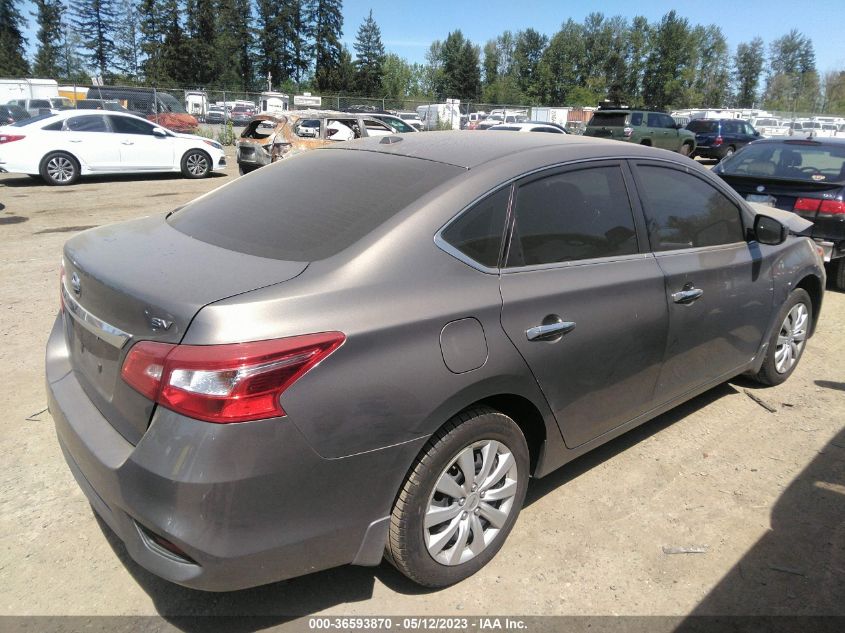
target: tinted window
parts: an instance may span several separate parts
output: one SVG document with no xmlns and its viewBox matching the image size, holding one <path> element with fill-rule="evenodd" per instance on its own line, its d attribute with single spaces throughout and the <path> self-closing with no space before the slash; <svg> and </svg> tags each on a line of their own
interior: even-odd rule
<svg viewBox="0 0 845 633">
<path fill-rule="evenodd" d="M 374 152 L 356 152 L 339 149 L 322 149 L 309 152 L 259 170 L 248 178 L 237 180 L 191 203 L 170 217 L 169 223 L 180 231 L 203 241 L 236 251 L 269 258 L 297 261 L 313 261 L 331 256 L 353 244 L 424 194 L 466 170 L 445 164 Z"/>
<path fill-rule="evenodd" d="M 638 126 L 642 124 L 643 116 L 643 112 L 635 112 L 631 116 L 630 124 L 634 126 Z"/>
<path fill-rule="evenodd" d="M 52 108 L 51 103 L 47 100 L 30 100 L 30 108 Z"/>
<path fill-rule="evenodd" d="M 740 133 L 740 124 L 736 121 L 726 121 L 722 123 L 722 130 L 723 134 L 736 134 Z"/>
<path fill-rule="evenodd" d="M 592 126 L 625 126 L 628 113 L 598 112 L 593 115 L 590 124 Z"/>
<path fill-rule="evenodd" d="M 560 133 L 564 133 L 559 129 L 555 128 L 546 126 L 542 127 L 535 127 L 530 130 L 532 132 Z"/>
<path fill-rule="evenodd" d="M 60 120 L 40 128 L 46 131 L 60 131 L 63 129 L 64 121 Z"/>
<path fill-rule="evenodd" d="M 677 124 L 673 118 L 665 114 L 660 114 L 659 117 L 661 127 L 668 128 L 676 129 Z"/>
<path fill-rule="evenodd" d="M 759 176 L 817 182 L 845 182 L 845 145 L 825 145 L 812 141 L 786 141 L 781 143 L 752 143 L 730 160 L 718 165 L 718 171 L 726 175 L 758 177 Z"/>
<path fill-rule="evenodd" d="M 618 167 L 599 167 L 558 174 L 537 180 L 520 187 L 517 192 L 515 206 L 516 223 L 508 257 L 508 266 L 534 265 L 631 254 L 638 251 L 633 217 L 621 171 Z"/>
<path fill-rule="evenodd" d="M 738 207 L 714 187 L 699 178 L 675 169 L 639 165 L 638 169 L 640 194 L 644 207 L 652 250 L 661 251 L 728 244 L 743 241 L 743 231 Z"/>
<path fill-rule="evenodd" d="M 385 119 L 385 123 L 394 129 L 399 132 L 412 132 L 416 130 L 406 123 L 400 118 L 395 118 Z M 368 128 L 369 130 L 369 123 Z"/>
<path fill-rule="evenodd" d="M 154 126 L 144 121 L 127 117 L 115 116 L 109 116 L 108 119 L 114 131 L 118 133 L 144 135 L 152 135 L 152 131 Z"/>
<path fill-rule="evenodd" d="M 655 113 L 648 113 L 647 118 L 647 125 L 650 127 L 661 127 L 661 119 L 659 114 Z"/>
<path fill-rule="evenodd" d="M 717 121 L 699 119 L 692 121 L 687 125 L 687 129 L 695 133 L 718 133 L 719 126 Z"/>
<path fill-rule="evenodd" d="M 72 131 L 79 132 L 108 132 L 104 117 L 100 115 L 75 116 L 66 120 L 66 128 Z"/>
<path fill-rule="evenodd" d="M 443 231 L 442 236 L 444 240 L 472 259 L 487 267 L 496 267 L 498 263 L 507 209 L 511 188 L 506 187 L 476 204 L 473 208 L 463 214 Z"/>
<path fill-rule="evenodd" d="M 55 115 L 49 113 L 41 114 L 27 118 L 23 120 L 20 120 L 10 125 L 16 127 L 23 127 L 32 124 L 54 117 Z"/>
</svg>

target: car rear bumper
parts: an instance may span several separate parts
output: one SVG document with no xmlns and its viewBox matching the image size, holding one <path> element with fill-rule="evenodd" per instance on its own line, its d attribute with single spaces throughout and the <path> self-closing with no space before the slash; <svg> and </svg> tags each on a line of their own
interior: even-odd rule
<svg viewBox="0 0 845 633">
<path fill-rule="evenodd" d="M 392 489 L 395 478 L 381 474 L 407 468 L 409 449 L 418 450 L 407 444 L 338 459 L 324 459 L 313 450 L 293 423 L 281 418 L 241 424 L 218 425 L 196 421 L 159 407 L 148 430 L 135 446 L 122 437 L 99 412 L 85 393 L 70 365 L 59 316 L 48 343 L 46 363 L 48 404 L 64 456 L 77 482 L 96 511 L 124 543 L 131 558 L 156 575 L 182 585 L 207 591 L 228 591 L 269 583 L 348 563 L 375 565 L 380 562 L 386 541 L 389 513 L 396 490 Z"/>
<path fill-rule="evenodd" d="M 271 164 L 272 160 L 271 154 L 263 147 L 255 143 L 238 143 L 237 150 L 237 164 L 252 167 L 262 167 Z"/>
</svg>

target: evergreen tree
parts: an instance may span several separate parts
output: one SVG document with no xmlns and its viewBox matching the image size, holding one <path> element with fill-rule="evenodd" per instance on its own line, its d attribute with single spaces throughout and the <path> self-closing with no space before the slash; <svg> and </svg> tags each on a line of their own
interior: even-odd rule
<svg viewBox="0 0 845 633">
<path fill-rule="evenodd" d="M 283 39 L 279 9 L 279 3 L 275 0 L 256 0 L 257 20 L 259 25 L 258 44 L 258 59 L 257 70 L 262 80 L 266 80 L 269 74 L 274 84 L 279 84 L 289 78 L 288 72 L 283 63 L 284 48 L 281 44 Z"/>
<path fill-rule="evenodd" d="M 283 48 L 282 63 L 288 77 L 292 78 L 297 84 L 301 83 L 303 76 L 310 67 L 311 57 L 311 49 L 310 40 L 312 28 L 307 19 L 308 15 L 305 4 L 302 0 L 279 0 L 280 12 L 279 19 L 282 39 L 280 43 Z M 250 0 L 241 0 L 247 4 Z"/>
<path fill-rule="evenodd" d="M 116 17 L 113 0 L 78 0 L 74 7 L 73 25 L 79 34 L 85 51 L 83 54 L 102 77 L 108 76 L 115 49 L 113 37 Z"/>
<path fill-rule="evenodd" d="M 314 89 L 320 92 L 336 92 L 342 89 L 338 83 L 340 77 L 338 70 L 340 66 L 342 50 L 341 44 L 343 23 L 342 6 L 342 0 L 311 0 L 308 6 L 308 20 L 313 27 L 314 75 Z"/>
<path fill-rule="evenodd" d="M 246 90 L 253 86 L 254 76 L 252 61 L 252 32 L 249 26 L 251 22 L 251 6 L 249 0 L 219 0 L 216 28 L 217 36 L 216 40 L 217 62 L 219 70 L 218 81 L 224 88 Z"/>
<path fill-rule="evenodd" d="M 82 41 L 71 23 L 66 10 L 62 15 L 61 24 L 60 53 L 59 72 L 60 76 L 67 81 L 84 85 L 90 83 L 90 74 L 79 51 L 82 47 Z"/>
<path fill-rule="evenodd" d="M 188 0 L 186 6 L 186 24 L 187 46 L 189 57 L 190 81 L 197 86 L 206 86 L 215 83 L 218 72 L 215 55 L 215 42 L 217 37 L 215 19 L 215 6 L 213 2 L 202 0 Z"/>
<path fill-rule="evenodd" d="M 692 47 L 690 27 L 687 20 L 679 17 L 676 11 L 672 10 L 663 17 L 659 25 L 654 29 L 652 46 L 646 64 L 643 89 L 643 99 L 647 105 L 659 107 L 678 106 L 685 106 L 685 96 L 689 78 L 686 72 L 691 66 Z"/>
<path fill-rule="evenodd" d="M 17 0 L 0 0 L 0 75 L 10 77 L 22 77 L 29 74 L 29 65 L 25 57 L 25 46 L 26 40 L 23 35 L 23 18 L 17 7 Z"/>
<path fill-rule="evenodd" d="M 739 43 L 734 58 L 734 79 L 736 86 L 736 105 L 743 108 L 751 108 L 757 101 L 757 93 L 764 62 L 764 44 L 762 38 L 756 37 L 749 43 Z"/>
<path fill-rule="evenodd" d="M 35 17 L 39 28 L 37 33 L 38 45 L 34 62 L 33 71 L 36 76 L 43 77 L 56 77 L 60 75 L 61 59 L 62 22 L 64 7 L 60 0 L 34 0 L 36 12 L 31 14 Z"/>
<path fill-rule="evenodd" d="M 146 83 L 154 85 L 169 81 L 164 71 L 163 45 L 167 27 L 166 18 L 163 13 L 161 0 L 141 0 L 137 8 L 139 20 L 140 38 L 140 48 L 144 56 L 141 67 Z"/>
<path fill-rule="evenodd" d="M 479 58 L 480 54 L 479 49 L 463 36 L 462 31 L 458 30 L 448 34 L 441 51 L 443 72 L 443 80 L 438 95 L 447 98 L 478 99 L 480 95 L 481 81 Z"/>
<path fill-rule="evenodd" d="M 139 23 L 138 9 L 134 0 L 122 0 L 117 9 L 119 17 L 116 22 L 115 33 L 115 54 L 114 65 L 117 70 L 130 79 L 136 80 L 140 72 L 140 59 L 141 55 L 140 42 L 141 35 Z"/>
<path fill-rule="evenodd" d="M 381 38 L 380 30 L 372 15 L 372 9 L 369 14 L 359 28 L 354 45 L 356 55 L 355 66 L 356 64 L 355 90 L 362 95 L 368 96 L 376 94 L 380 87 L 383 71 L 382 67 L 385 55 L 385 51 Z"/>
<path fill-rule="evenodd" d="M 190 45 L 181 26 L 179 0 L 162 0 L 161 7 L 163 12 L 164 34 L 161 50 L 161 68 L 163 75 L 170 82 L 181 86 L 193 82 L 193 58 L 190 51 Z"/>
<path fill-rule="evenodd" d="M 642 16 L 637 16 L 633 19 L 627 35 L 627 56 L 626 65 L 627 69 L 623 86 L 623 91 L 633 104 L 642 104 L 642 90 L 646 61 L 648 57 L 651 29 L 647 19 Z"/>
</svg>

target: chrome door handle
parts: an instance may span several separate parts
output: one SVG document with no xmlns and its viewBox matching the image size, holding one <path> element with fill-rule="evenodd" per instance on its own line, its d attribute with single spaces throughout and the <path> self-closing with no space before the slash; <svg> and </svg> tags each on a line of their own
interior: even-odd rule
<svg viewBox="0 0 845 633">
<path fill-rule="evenodd" d="M 526 336 L 529 341 L 546 341 L 558 338 L 574 330 L 576 323 L 560 321 L 555 323 L 545 324 L 533 327 L 526 330 Z"/>
<path fill-rule="evenodd" d="M 703 294 L 703 290 L 694 288 L 684 288 L 686 289 L 673 293 L 671 296 L 675 303 L 684 304 L 689 304 L 700 298 Z"/>
<path fill-rule="evenodd" d="M 79 143 L 83 140 L 81 139 L 68 139 L 69 142 L 74 143 Z"/>
<path fill-rule="evenodd" d="M 134 142 L 126 140 L 125 140 L 120 143 L 123 145 L 134 145 Z"/>
</svg>

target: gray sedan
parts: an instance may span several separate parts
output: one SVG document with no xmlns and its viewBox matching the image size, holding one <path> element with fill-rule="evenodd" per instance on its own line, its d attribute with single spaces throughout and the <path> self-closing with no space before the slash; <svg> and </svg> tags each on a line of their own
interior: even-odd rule
<svg viewBox="0 0 845 633">
<path fill-rule="evenodd" d="M 65 459 L 92 506 L 124 543 L 133 560 L 163 578 L 191 587 L 221 591 L 258 585 L 344 564 L 377 565 L 385 555 L 403 573 L 424 586 L 444 586 L 474 574 L 498 552 L 517 519 L 531 477 L 542 477 L 606 441 L 743 372 L 766 384 L 779 384 L 792 374 L 818 319 L 826 279 L 821 257 L 799 217 L 753 207 L 696 163 L 671 152 L 571 135 L 440 132 L 357 141 L 309 152 L 250 174 L 171 213 L 85 231 L 65 244 L 61 281 L 62 308 L 48 340 L 46 363 L 49 403 Z"/>
</svg>

